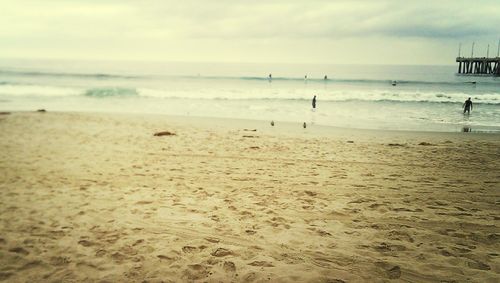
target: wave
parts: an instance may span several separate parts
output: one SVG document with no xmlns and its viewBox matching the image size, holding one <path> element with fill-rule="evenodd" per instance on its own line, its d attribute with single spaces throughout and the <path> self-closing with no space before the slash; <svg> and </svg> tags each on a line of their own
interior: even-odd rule
<svg viewBox="0 0 500 283">
<path fill-rule="evenodd" d="M 468 80 L 440 81 L 405 80 L 374 79 L 354 79 L 330 78 L 326 79 L 322 78 L 306 78 L 308 79 L 293 77 L 274 77 L 270 79 L 266 77 L 244 76 L 240 77 L 222 76 L 181 76 L 181 78 L 192 79 L 222 80 L 237 80 L 252 81 L 281 82 L 285 81 L 294 82 L 307 82 L 328 84 L 329 83 L 339 83 L 362 84 L 398 85 L 434 85 L 457 86 L 472 85 L 500 86 L 500 81 L 496 80 L 490 81 L 480 80 L 482 81 L 477 81 L 472 78 Z"/>
<path fill-rule="evenodd" d="M 67 73 L 55 72 L 33 71 L 29 71 L 7 70 L 0 70 L 0 75 L 9 76 L 17 76 L 40 77 L 70 77 L 75 78 L 108 79 L 132 79 L 143 78 L 143 76 L 127 75 L 110 74 L 102 73 Z"/>
<path fill-rule="evenodd" d="M 116 86 L 110 87 L 75 87 L 53 86 L 22 84 L 6 84 L 0 83 L 0 96 L 46 97 L 51 96 L 81 96 L 91 98 L 124 97 L 137 97 L 167 99 L 229 100 L 276 100 L 299 101 L 311 99 L 310 91 L 298 91 L 287 88 L 243 88 L 239 89 L 231 88 L 202 88 L 198 87 L 190 88 L 172 88 L 174 89 L 120 87 Z M 319 90 L 315 91 L 321 101 L 330 102 L 356 101 L 379 102 L 419 102 L 442 103 L 463 103 L 467 97 L 472 97 L 474 103 L 500 105 L 500 93 L 493 92 L 478 94 L 472 94 L 463 92 L 412 91 L 396 90 L 392 91 L 371 89 L 372 90 L 338 90 Z"/>
<path fill-rule="evenodd" d="M 472 86 L 477 85 L 492 86 L 496 86 L 500 87 L 500 81 L 476 81 L 471 78 L 467 81 L 463 80 L 451 81 L 431 81 L 409 80 L 368 79 L 340 79 L 336 78 L 320 79 L 308 78 L 306 79 L 300 78 L 278 77 L 270 79 L 265 77 L 240 77 L 236 78 L 232 77 L 203 77 L 209 79 L 237 79 L 251 81 L 267 81 L 271 82 L 276 81 L 307 82 L 328 84 L 331 83 L 365 84 L 390 85 L 396 86 L 399 85 L 416 86 L 420 85 L 425 86 L 425 85 L 434 86 Z"/>
<path fill-rule="evenodd" d="M 103 80 L 122 79 L 126 80 L 133 79 L 172 79 L 179 78 L 197 80 L 237 80 L 248 81 L 277 82 L 305 82 L 329 84 L 339 83 L 354 84 L 371 84 L 384 85 L 423 86 L 427 85 L 432 86 L 461 86 L 468 85 L 495 86 L 500 86 L 500 81 L 495 78 L 491 80 L 484 80 L 484 78 L 478 81 L 471 77 L 456 77 L 456 80 L 440 81 L 406 80 L 374 79 L 350 79 L 330 77 L 328 79 L 320 78 L 309 78 L 305 79 L 301 77 L 274 77 L 270 79 L 266 76 L 204 76 L 198 75 L 194 76 L 172 75 L 124 75 L 108 73 L 80 73 L 39 71 L 0 69 L 0 75 L 6 76 L 47 77 L 73 78 L 88 79 Z"/>
<path fill-rule="evenodd" d="M 50 97 L 73 96 L 100 97 L 121 97 L 138 96 L 139 94 L 135 88 L 111 87 L 85 88 L 56 86 L 35 85 L 29 84 L 5 84 L 0 81 L 0 96 L 13 96 L 36 97 Z"/>
<path fill-rule="evenodd" d="M 6 83 L 1 82 L 0 85 L 0 95 L 17 96 L 35 96 L 33 97 L 42 96 L 74 96 L 79 95 L 83 92 L 81 89 L 72 87 L 50 86 L 44 85 L 18 84 Z"/>
<path fill-rule="evenodd" d="M 84 96 L 91 97 L 99 97 L 103 98 L 106 97 L 127 96 L 137 96 L 139 95 L 136 89 L 132 88 L 131 88 L 110 87 L 112 88 L 95 88 L 89 89 L 84 92 Z"/>
<path fill-rule="evenodd" d="M 469 94 L 462 92 L 447 92 L 423 91 L 418 92 L 412 91 L 395 91 L 391 92 L 382 90 L 335 90 L 333 91 L 323 91 L 315 94 L 323 101 L 332 102 L 355 101 L 388 102 L 420 102 L 443 103 L 463 103 L 467 97 L 472 97 L 474 103 L 485 104 L 500 104 L 500 93 Z M 180 99 L 200 99 L 223 100 L 281 100 L 296 101 L 311 100 L 311 96 L 309 92 L 291 92 L 287 89 L 282 89 L 278 90 L 274 89 L 268 91 L 248 89 L 247 91 L 234 92 L 233 90 L 193 91 L 179 91 L 142 88 L 136 90 L 140 96 L 146 97 Z"/>
</svg>

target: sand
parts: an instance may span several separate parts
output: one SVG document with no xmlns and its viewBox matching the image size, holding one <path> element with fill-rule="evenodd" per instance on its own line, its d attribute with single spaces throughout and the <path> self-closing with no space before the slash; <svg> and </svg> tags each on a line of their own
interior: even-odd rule
<svg viewBox="0 0 500 283">
<path fill-rule="evenodd" d="M 139 115 L 82 113 L 20 112 L 0 115 L 0 280 L 13 282 L 368 282 L 500 282 L 500 214 L 500 137 L 494 134 L 393 132 L 352 130 L 297 124 L 277 122 L 272 128 L 270 122 Z M 167 131 L 175 135 L 153 136 L 159 131 Z"/>
</svg>

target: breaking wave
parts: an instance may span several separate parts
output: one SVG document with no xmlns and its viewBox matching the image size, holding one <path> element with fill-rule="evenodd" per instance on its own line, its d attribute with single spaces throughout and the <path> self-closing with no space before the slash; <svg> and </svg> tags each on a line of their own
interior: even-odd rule
<svg viewBox="0 0 500 283">
<path fill-rule="evenodd" d="M 130 88 L 110 87 L 112 88 L 95 88 L 89 89 L 85 91 L 84 95 L 88 97 L 98 97 L 102 98 L 106 97 L 129 96 L 135 96 L 139 95 L 136 89 Z"/>
<path fill-rule="evenodd" d="M 221 88 L 205 90 L 175 89 L 134 88 L 124 87 L 101 87 L 85 88 L 19 84 L 0 84 L 0 96 L 24 96 L 35 97 L 82 96 L 92 98 L 123 97 L 137 97 L 169 99 L 234 100 L 311 100 L 311 91 L 299 91 L 291 92 L 286 89 L 252 90 L 240 90 Z M 500 104 L 500 93 L 491 93 L 473 94 L 462 92 L 411 91 L 358 90 L 328 90 L 318 93 L 318 98 L 322 101 L 338 102 L 347 101 L 367 101 L 378 102 L 382 101 L 403 102 L 455 103 L 462 103 L 468 97 L 472 97 L 474 103 L 485 104 Z"/>
<path fill-rule="evenodd" d="M 70 78 L 105 79 L 129 79 L 140 78 L 143 76 L 127 75 L 110 74 L 102 73 L 65 73 L 57 72 L 35 71 L 24 71 L 16 70 L 0 69 L 0 75 L 4 76 L 39 77 L 55 77 Z"/>
</svg>

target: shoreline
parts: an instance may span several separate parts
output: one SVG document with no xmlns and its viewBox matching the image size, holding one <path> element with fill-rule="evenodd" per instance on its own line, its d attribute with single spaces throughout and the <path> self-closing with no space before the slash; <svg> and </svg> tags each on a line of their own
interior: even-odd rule
<svg viewBox="0 0 500 283">
<path fill-rule="evenodd" d="M 207 126 L 211 124 L 216 123 L 225 127 L 231 127 L 232 123 L 238 126 L 260 127 L 264 131 L 267 127 L 279 129 L 278 124 L 289 130 L 294 131 L 296 127 L 303 131 L 303 122 L 297 122 L 274 120 L 275 127 L 270 126 L 271 120 L 265 120 L 223 117 L 183 115 L 175 115 L 156 113 L 122 112 L 78 111 L 55 111 L 47 110 L 46 113 L 75 114 L 104 116 L 115 115 L 124 117 L 129 116 L 133 116 L 145 118 L 149 117 L 153 119 L 161 117 L 168 119 L 177 123 L 200 124 Z M 348 133 L 369 134 L 370 136 L 387 135 L 400 135 L 414 137 L 421 135 L 427 135 L 431 136 L 442 135 L 448 135 L 452 136 L 456 135 L 465 136 L 469 135 L 473 136 L 480 135 L 493 136 L 500 135 L 500 128 L 489 126 L 479 126 L 481 130 L 461 131 L 412 130 L 396 129 L 379 129 L 367 128 L 345 127 L 312 123 L 307 123 L 307 131 L 301 132 L 311 132 L 310 130 L 314 128 L 313 133 L 323 136 L 328 136 L 336 133 L 344 134 Z M 29 111 L 25 110 L 20 111 L 2 110 L 1 113 L 6 113 L 10 114 L 19 113 L 34 113 L 38 110 Z M 281 133 L 280 129 L 273 132 Z"/>
<path fill-rule="evenodd" d="M 156 115 L 49 112 L 18 112 L 0 116 L 0 169 L 0 279 L 16 282 L 72 281 L 109 282 L 229 282 L 385 282 L 392 280 L 411 282 L 442 282 L 446 280 L 484 282 L 496 282 L 500 278 L 498 205 L 500 177 L 500 141 L 497 135 L 468 133 L 432 133 L 356 130 L 314 126 L 305 128 L 295 123 L 277 123 L 273 126 L 256 120 L 235 120 Z M 169 131 L 171 135 L 153 136 L 160 131 Z"/>
</svg>

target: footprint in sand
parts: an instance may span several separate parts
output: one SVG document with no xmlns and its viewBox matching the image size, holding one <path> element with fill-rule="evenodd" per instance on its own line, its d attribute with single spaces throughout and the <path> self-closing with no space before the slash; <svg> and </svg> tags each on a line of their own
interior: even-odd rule
<svg viewBox="0 0 500 283">
<path fill-rule="evenodd" d="M 254 217 L 254 214 L 252 212 L 248 211 L 242 211 L 238 213 L 243 216 Z"/>
<path fill-rule="evenodd" d="M 106 250 L 100 249 L 97 251 L 96 250 L 95 256 L 97 257 L 101 257 L 105 255 L 107 253 Z"/>
<path fill-rule="evenodd" d="M 144 242 L 144 239 L 140 239 L 136 241 L 135 241 L 133 245 L 131 246 L 136 246 Z"/>
<path fill-rule="evenodd" d="M 37 260 L 33 260 L 35 261 L 31 261 L 25 264 L 16 270 L 20 271 L 34 268 L 39 267 L 44 267 L 47 265 L 42 262 L 43 261 Z"/>
<path fill-rule="evenodd" d="M 387 270 L 386 269 L 386 273 L 389 279 L 396 279 L 401 277 L 401 271 L 399 266 L 395 266 L 391 268 Z"/>
<path fill-rule="evenodd" d="M 138 251 L 130 246 L 125 246 L 121 248 L 120 247 L 120 251 L 124 254 L 128 256 L 134 256 L 138 254 Z"/>
<path fill-rule="evenodd" d="M 500 235 L 493 233 L 494 234 L 489 234 L 486 238 L 486 239 L 485 243 L 488 244 L 492 244 L 496 243 L 500 239 Z"/>
<path fill-rule="evenodd" d="M 401 270 L 399 266 L 390 264 L 391 263 L 383 262 L 376 262 L 375 265 L 383 270 L 386 275 L 389 279 L 397 279 L 401 277 Z"/>
<path fill-rule="evenodd" d="M 333 263 L 334 265 L 334 260 L 333 262 L 330 258 L 322 256 L 320 256 L 312 259 L 312 264 L 313 264 L 319 267 L 326 268 L 330 268 Z"/>
<path fill-rule="evenodd" d="M 447 257 L 454 256 L 453 254 L 446 250 L 442 250 L 441 253 L 442 255 Z"/>
<path fill-rule="evenodd" d="M 323 230 L 317 229 L 316 231 L 318 235 L 320 235 L 322 237 L 332 236 L 332 234 L 328 232 Z"/>
<path fill-rule="evenodd" d="M 298 253 L 278 253 L 273 255 L 272 254 L 272 258 L 276 260 L 290 265 L 303 263 L 305 261 L 302 254 Z"/>
<path fill-rule="evenodd" d="M 183 252 L 186 253 L 192 253 L 197 251 L 198 249 L 198 248 L 191 246 L 184 246 L 182 249 Z"/>
<path fill-rule="evenodd" d="M 163 262 L 168 262 L 166 263 L 170 264 L 176 261 L 177 259 L 177 257 L 173 257 L 165 255 L 157 255 L 157 259 L 158 258 Z"/>
<path fill-rule="evenodd" d="M 111 255 L 111 256 L 115 261 L 120 262 L 125 260 L 129 257 L 119 252 L 116 252 Z"/>
<path fill-rule="evenodd" d="M 93 264 L 88 262 L 82 262 L 84 261 L 76 263 L 76 267 L 81 271 L 83 271 L 90 274 L 91 273 L 96 272 L 96 270 L 100 270 L 101 269 L 97 266 Z"/>
<path fill-rule="evenodd" d="M 220 241 L 219 239 L 211 237 L 208 237 L 204 239 L 207 241 L 213 243 L 219 243 Z"/>
<path fill-rule="evenodd" d="M 412 243 L 414 242 L 414 239 L 407 233 L 403 231 L 392 230 L 387 233 L 387 238 L 393 240 L 406 241 Z"/>
<path fill-rule="evenodd" d="M 317 195 L 317 193 L 316 192 L 308 191 L 304 191 L 305 195 L 306 193 L 307 195 L 312 197 Z"/>
<path fill-rule="evenodd" d="M 153 203 L 153 201 L 139 201 L 134 204 L 140 205 L 144 205 Z"/>
<path fill-rule="evenodd" d="M 484 263 L 477 261 L 470 261 L 466 263 L 469 268 L 481 270 L 489 270 L 491 269 L 490 266 Z"/>
<path fill-rule="evenodd" d="M 208 277 L 209 273 L 209 272 L 206 266 L 199 264 L 194 264 L 192 265 L 188 265 L 188 268 L 184 270 L 184 277 L 190 280 L 200 280 L 200 279 Z"/>
<path fill-rule="evenodd" d="M 249 235 L 253 235 L 257 233 L 256 231 L 252 230 L 245 230 L 245 233 Z"/>
<path fill-rule="evenodd" d="M 236 271 L 236 267 L 234 263 L 230 261 L 225 261 L 223 265 L 223 268 L 226 272 L 231 273 L 229 272 L 234 272 Z"/>
<path fill-rule="evenodd" d="M 275 266 L 271 263 L 266 261 L 254 261 L 248 264 L 249 265 L 253 266 L 266 267 L 273 267 Z"/>
<path fill-rule="evenodd" d="M 94 243 L 87 240 L 81 240 L 77 243 L 85 247 L 88 247 L 94 245 Z"/>
<path fill-rule="evenodd" d="M 265 221 L 271 224 L 271 226 L 276 227 L 282 226 L 287 229 L 289 229 L 291 227 L 288 223 L 287 225 L 287 220 L 282 217 L 281 217 L 277 216 L 279 217 L 274 217 L 269 220 Z"/>
<path fill-rule="evenodd" d="M 21 247 L 15 247 L 10 249 L 9 248 L 9 252 L 12 252 L 24 255 L 28 255 L 29 253 L 30 252 L 25 249 Z"/>
<path fill-rule="evenodd" d="M 246 274 L 242 277 L 242 282 L 252 282 L 256 280 L 257 278 L 257 274 L 254 272 L 250 272 Z"/>
<path fill-rule="evenodd" d="M 13 275 L 15 273 L 9 272 L 0 272 L 0 281 L 2 281 L 7 279 Z"/>
<path fill-rule="evenodd" d="M 377 246 L 373 247 L 376 250 L 380 252 L 387 252 L 398 251 L 402 251 L 406 250 L 406 247 L 402 245 L 398 245 L 390 244 L 383 242 Z"/>
<path fill-rule="evenodd" d="M 233 254 L 233 252 L 227 249 L 223 248 L 218 248 L 210 254 L 213 256 L 220 257 L 228 256 Z"/>
<path fill-rule="evenodd" d="M 71 263 L 71 259 L 69 257 L 55 256 L 50 258 L 49 261 L 50 264 L 56 266 L 65 266 Z"/>
</svg>

